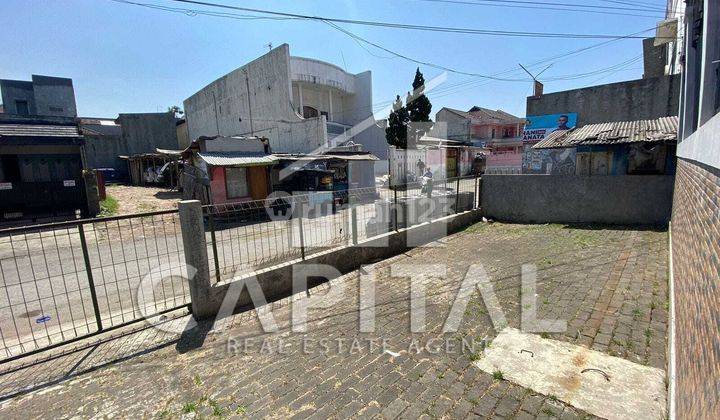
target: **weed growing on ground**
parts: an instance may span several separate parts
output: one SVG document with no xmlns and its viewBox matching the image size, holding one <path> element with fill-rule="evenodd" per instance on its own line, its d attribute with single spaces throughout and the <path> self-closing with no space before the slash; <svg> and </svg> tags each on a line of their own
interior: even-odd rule
<svg viewBox="0 0 720 420">
<path fill-rule="evenodd" d="M 503 372 L 498 370 L 493 372 L 493 379 L 497 381 L 503 380 L 504 378 Z"/>
<path fill-rule="evenodd" d="M 100 217 L 107 217 L 115 215 L 118 211 L 119 205 L 118 201 L 113 197 L 109 195 L 106 195 L 106 199 L 101 201 L 100 202 L 100 211 L 98 215 Z"/>
<path fill-rule="evenodd" d="M 182 408 L 182 412 L 186 414 L 193 413 L 197 411 L 197 405 L 194 403 L 188 402 L 190 403 L 186 403 Z"/>
</svg>

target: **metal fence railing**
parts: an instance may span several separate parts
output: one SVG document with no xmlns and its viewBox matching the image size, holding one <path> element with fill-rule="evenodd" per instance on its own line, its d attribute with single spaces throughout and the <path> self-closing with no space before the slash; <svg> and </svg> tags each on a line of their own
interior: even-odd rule
<svg viewBox="0 0 720 420">
<path fill-rule="evenodd" d="M 266 199 L 232 204 L 208 205 L 204 207 L 206 234 L 211 275 L 218 282 L 238 271 L 250 272 L 280 263 L 307 256 L 335 247 L 371 238 L 399 228 L 407 227 L 458 212 L 479 207 L 478 191 L 479 177 L 460 177 L 433 181 L 429 199 L 428 186 L 415 183 L 390 188 L 368 188 L 329 192 L 318 192 L 279 196 Z"/>
<path fill-rule="evenodd" d="M 147 317 L 189 306 L 190 299 L 187 281 L 180 273 L 185 261 L 182 236 L 178 210 L 166 211 L 11 228 L 0 230 L 0 363 L 126 325 Z M 428 185 L 410 184 L 389 188 L 370 188 L 288 195 L 241 203 L 203 206 L 211 274 L 218 282 L 239 270 L 253 271 L 296 259 L 302 259 L 324 250 L 365 240 L 398 229 L 479 207 L 479 178 L 469 177 L 433 181 L 430 198 Z M 161 278 L 158 282 L 146 282 L 152 278 Z"/>
<path fill-rule="evenodd" d="M 5 361 L 92 335 L 187 305 L 189 301 L 188 286 L 184 280 L 167 275 L 163 281 L 144 288 L 139 287 L 141 282 L 149 273 L 168 274 L 180 267 L 184 261 L 181 235 L 177 210 L 124 216 L 44 224 L 0 230 L 0 361 Z"/>
</svg>

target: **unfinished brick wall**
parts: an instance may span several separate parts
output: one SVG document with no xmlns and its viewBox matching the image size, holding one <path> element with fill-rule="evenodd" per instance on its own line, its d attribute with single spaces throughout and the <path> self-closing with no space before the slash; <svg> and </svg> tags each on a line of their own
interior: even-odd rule
<svg viewBox="0 0 720 420">
<path fill-rule="evenodd" d="M 679 159 L 675 186 L 672 225 L 676 329 L 676 407 L 678 418 L 720 418 L 720 170 L 688 160 Z"/>
</svg>

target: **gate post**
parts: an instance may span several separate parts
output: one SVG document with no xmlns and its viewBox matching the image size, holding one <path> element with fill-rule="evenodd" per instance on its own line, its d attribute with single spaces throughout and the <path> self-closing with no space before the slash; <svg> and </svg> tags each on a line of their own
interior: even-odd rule
<svg viewBox="0 0 720 420">
<path fill-rule="evenodd" d="M 186 267 L 190 293 L 192 313 L 195 318 L 199 319 L 214 315 L 212 302 L 213 300 L 208 257 L 201 202 L 197 200 L 183 200 L 178 204 Z M 196 270 L 195 275 L 191 276 L 192 268 Z"/>
</svg>

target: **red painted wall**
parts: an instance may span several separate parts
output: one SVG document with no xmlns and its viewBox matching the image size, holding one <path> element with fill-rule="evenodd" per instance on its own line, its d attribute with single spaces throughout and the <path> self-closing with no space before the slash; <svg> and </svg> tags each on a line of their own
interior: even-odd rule
<svg viewBox="0 0 720 420">
<path fill-rule="evenodd" d="M 211 193 L 211 199 L 214 204 L 231 203 L 247 201 L 251 200 L 251 196 L 229 199 L 227 197 L 225 178 L 225 167 L 214 167 L 209 167 L 211 179 L 210 187 Z"/>
</svg>

